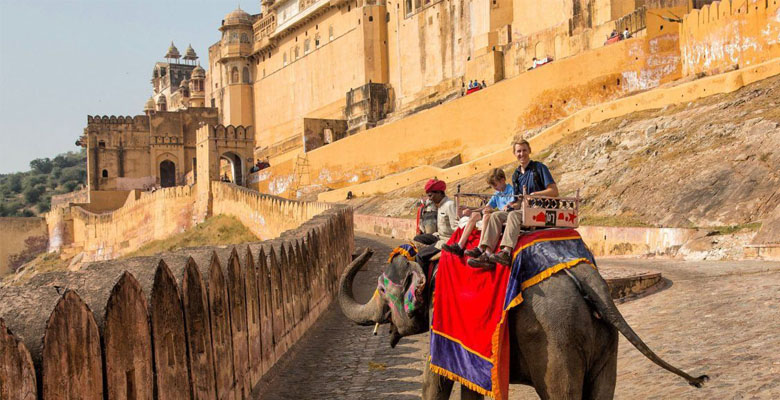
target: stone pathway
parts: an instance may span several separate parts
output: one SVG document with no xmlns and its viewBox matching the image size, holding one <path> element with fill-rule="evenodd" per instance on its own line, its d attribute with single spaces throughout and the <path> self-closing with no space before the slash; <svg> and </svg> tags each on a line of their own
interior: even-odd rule
<svg viewBox="0 0 780 400">
<path fill-rule="evenodd" d="M 694 375 L 708 374 L 712 380 L 702 389 L 691 388 L 681 379 L 654 365 L 620 337 L 616 399 L 780 399 L 780 323 L 780 262 L 686 262 L 671 260 L 601 259 L 598 264 L 606 269 L 660 271 L 667 280 L 665 289 L 618 306 L 632 326 L 651 348 L 668 361 Z M 381 327 L 378 337 L 371 334 L 373 327 L 359 327 L 347 320 L 334 302 L 302 340 L 269 373 L 255 390 L 253 399 L 419 399 L 421 392 L 422 371 L 428 339 L 427 334 L 403 339 L 394 350 L 390 348 L 387 327 Z M 355 278 L 355 295 L 359 301 L 366 301 L 373 291 L 385 256 L 400 241 L 357 233 L 356 248 L 371 246 L 376 252 L 371 261 Z M 512 400 L 539 399 L 531 387 L 514 385 L 509 392 Z M 458 399 L 457 386 L 452 399 Z"/>
</svg>

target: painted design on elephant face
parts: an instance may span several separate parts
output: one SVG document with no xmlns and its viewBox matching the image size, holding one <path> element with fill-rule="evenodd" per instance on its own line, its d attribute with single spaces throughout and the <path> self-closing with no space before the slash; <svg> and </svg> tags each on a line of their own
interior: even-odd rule
<svg viewBox="0 0 780 400">
<path fill-rule="evenodd" d="M 411 281 L 409 287 L 404 295 L 404 285 L 393 282 L 384 272 L 378 279 L 378 291 L 383 295 L 394 312 L 398 312 L 402 308 L 407 315 L 411 315 L 416 310 L 420 308 L 424 299 L 422 296 L 425 282 L 425 278 L 416 271 L 410 271 Z"/>
</svg>

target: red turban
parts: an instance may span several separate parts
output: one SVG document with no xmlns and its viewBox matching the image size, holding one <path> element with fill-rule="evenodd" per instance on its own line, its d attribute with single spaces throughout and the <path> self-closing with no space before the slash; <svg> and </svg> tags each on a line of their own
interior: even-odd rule
<svg viewBox="0 0 780 400">
<path fill-rule="evenodd" d="M 430 179 L 425 185 L 425 192 L 427 193 L 431 192 L 438 191 L 444 192 L 446 189 L 446 183 L 443 181 L 435 179 Z"/>
</svg>

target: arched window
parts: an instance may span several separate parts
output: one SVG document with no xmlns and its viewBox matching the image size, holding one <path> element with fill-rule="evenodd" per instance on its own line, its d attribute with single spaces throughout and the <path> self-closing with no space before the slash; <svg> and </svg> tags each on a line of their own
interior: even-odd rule
<svg viewBox="0 0 780 400">
<path fill-rule="evenodd" d="M 108 173 L 107 169 L 103 169 L 102 172 L 102 176 L 103 178 L 107 178 L 108 177 Z"/>
<path fill-rule="evenodd" d="M 250 83 L 250 75 L 248 67 L 244 67 L 242 71 L 242 82 L 245 83 Z"/>
<path fill-rule="evenodd" d="M 250 42 L 247 33 L 242 33 L 240 39 L 241 43 L 248 43 Z"/>
<path fill-rule="evenodd" d="M 288 62 L 287 55 L 285 52 L 283 55 L 283 66 L 287 66 Z"/>
<path fill-rule="evenodd" d="M 238 69 L 237 67 L 233 67 L 231 71 L 231 78 L 230 83 L 238 83 L 239 81 L 239 74 Z"/>
<path fill-rule="evenodd" d="M 315 36 L 315 48 L 318 48 L 320 45 L 320 35 L 318 32 Z"/>
<path fill-rule="evenodd" d="M 304 54 L 308 54 L 310 51 L 310 39 L 306 39 L 304 42 Z"/>
<path fill-rule="evenodd" d="M 238 33 L 236 32 L 232 32 L 231 34 L 229 43 L 237 43 L 239 40 Z"/>
<path fill-rule="evenodd" d="M 294 49 L 294 58 L 296 61 L 299 57 L 299 48 L 297 45 Z"/>
<path fill-rule="evenodd" d="M 329 41 L 332 41 L 334 38 L 334 30 L 332 25 L 330 26 L 329 27 Z"/>
</svg>

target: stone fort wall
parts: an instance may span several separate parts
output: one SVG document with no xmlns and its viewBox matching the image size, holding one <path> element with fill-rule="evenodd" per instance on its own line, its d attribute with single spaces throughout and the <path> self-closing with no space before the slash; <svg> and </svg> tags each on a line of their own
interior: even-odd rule
<svg viewBox="0 0 780 400">
<path fill-rule="evenodd" d="M 106 212 L 92 211 L 89 203 L 55 209 L 46 215 L 50 240 L 50 251 L 62 250 L 64 255 L 68 256 L 83 252 L 84 261 L 106 260 L 115 258 L 135 250 L 147 242 L 164 238 L 172 234 L 181 232 L 195 225 L 197 221 L 193 217 L 195 199 L 194 188 L 187 186 L 179 186 L 151 192 L 130 191 L 123 205 L 115 210 Z"/>
<path fill-rule="evenodd" d="M 732 69 L 736 66 L 742 68 L 769 60 L 780 56 L 780 3 L 776 0 L 724 0 L 719 2 L 714 2 L 690 13 L 684 17 L 680 28 L 683 71 L 685 75 L 716 72 Z"/>
<path fill-rule="evenodd" d="M 46 224 L 44 219 L 35 217 L 28 218 L 22 217 L 0 217 L 0 260 L 0 277 L 4 276 L 46 249 L 48 240 Z"/>
<path fill-rule="evenodd" d="M 313 203 L 298 203 L 245 192 L 222 184 L 215 184 L 214 209 L 245 202 L 269 211 L 265 221 L 294 219 L 302 222 L 275 239 L 225 248 L 209 247 L 183 250 L 152 257 L 94 263 L 76 272 L 63 271 L 40 274 L 21 287 L 4 287 L 0 293 L 0 395 L 4 399 L 121 398 L 138 399 L 247 398 L 253 386 L 300 337 L 334 298 L 339 273 L 350 260 L 354 245 L 351 208 Z M 190 198 L 185 187 L 132 201 L 137 205 Z M 284 229 L 291 223 L 274 222 L 266 225 Z"/>
<path fill-rule="evenodd" d="M 678 35 L 660 33 L 655 37 L 634 38 L 572 56 L 505 80 L 483 90 L 387 124 L 347 137 L 306 153 L 311 171 L 318 171 L 309 177 L 312 183 L 336 189 L 366 182 L 423 165 L 430 165 L 459 154 L 464 162 L 469 162 L 506 147 L 513 136 L 569 116 L 587 107 L 607 102 L 634 92 L 646 90 L 680 77 Z M 293 187 L 296 158 L 272 160 L 272 169 L 262 171 L 251 181 L 260 192 L 282 195 Z"/>
</svg>

